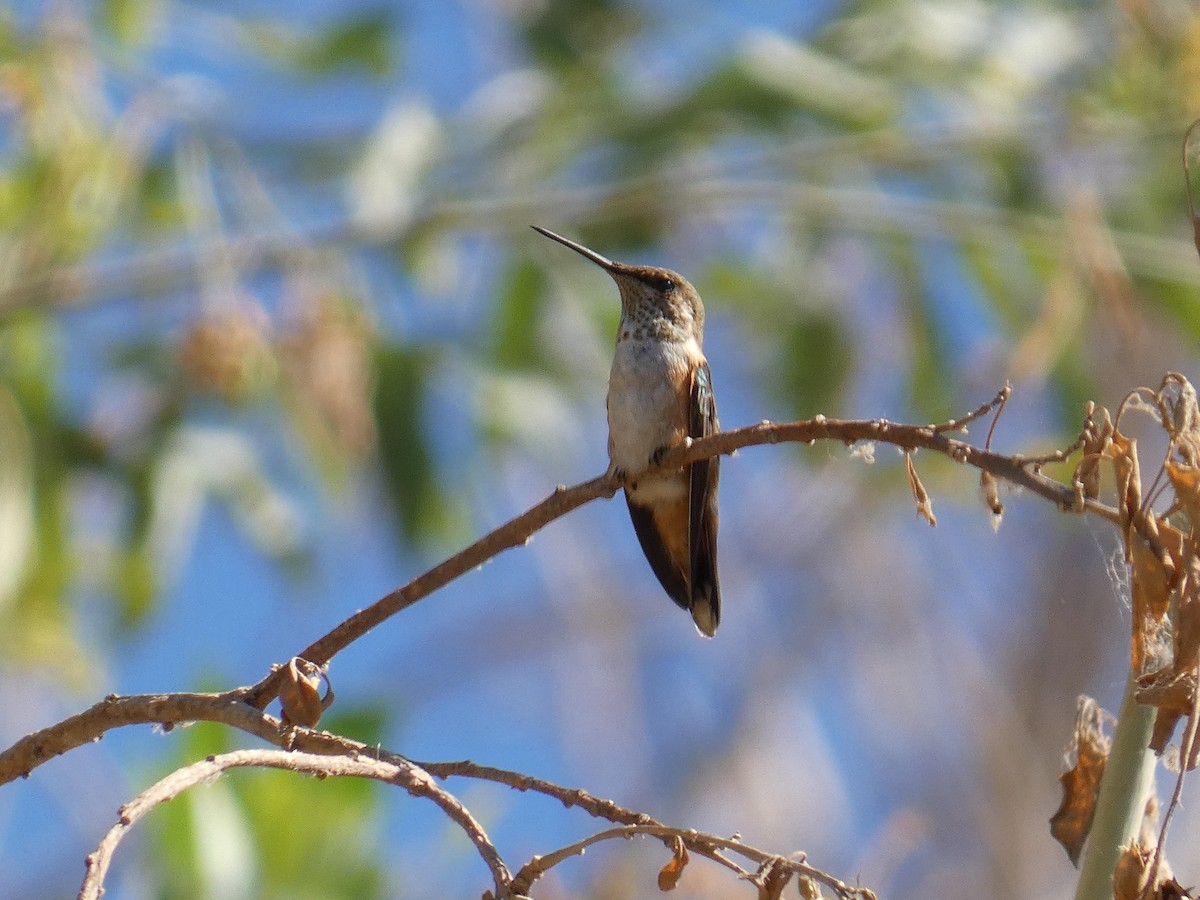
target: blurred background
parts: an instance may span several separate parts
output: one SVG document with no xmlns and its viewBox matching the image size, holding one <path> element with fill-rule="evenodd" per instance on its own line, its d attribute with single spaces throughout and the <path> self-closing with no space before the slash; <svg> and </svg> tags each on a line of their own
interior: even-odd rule
<svg viewBox="0 0 1200 900">
<path fill-rule="evenodd" d="M 249 685 L 340 620 L 550 493 L 606 468 L 605 386 L 619 304 L 607 275 L 527 228 L 540 223 L 619 259 L 683 271 L 707 302 L 707 347 L 724 427 L 823 414 L 927 422 L 962 414 L 1014 382 L 994 448 L 1034 454 L 1071 442 L 1088 398 L 1114 409 L 1127 391 L 1174 369 L 1196 378 L 1200 309 L 1179 142 L 1200 107 L 1200 16 L 1191 3 L 910 0 L 721 3 L 704 0 L 492 0 L 320 3 L 66 0 L 9 4 L 0 18 L 0 745 L 82 709 L 105 695 Z M 649 572 L 621 500 L 591 504 L 379 628 L 333 662 L 338 702 L 323 726 L 422 760 L 472 759 L 577 786 L 676 825 L 732 834 L 771 852 L 806 851 L 812 864 L 888 897 L 1070 897 L 1076 873 L 1047 830 L 1080 692 L 1115 710 L 1125 677 L 1129 621 L 1117 536 L 1104 522 L 1062 515 L 1038 498 L 1011 494 L 997 532 L 970 472 L 925 455 L 915 459 L 939 518 L 934 530 L 916 516 L 898 455 L 884 446 L 868 461 L 834 444 L 748 448 L 722 466 L 720 563 L 726 613 L 717 639 L 704 642 Z M 121 848 L 108 897 L 471 897 L 490 883 L 467 840 L 427 804 L 375 785 L 240 772 L 154 812 Z M 0 897 L 61 897 L 78 889 L 84 859 L 128 799 L 176 766 L 247 741 L 221 729 L 196 726 L 167 733 L 125 728 L 0 790 Z M 451 781 L 514 866 L 600 828 L 582 813 L 505 789 Z M 596 848 L 553 871 L 539 897 L 650 897 L 664 848 L 638 841 Z M 681 879 L 679 897 L 751 896 L 716 866 L 697 860 Z M 1184 810 L 1169 843 L 1181 883 L 1196 884 L 1197 819 Z"/>
</svg>

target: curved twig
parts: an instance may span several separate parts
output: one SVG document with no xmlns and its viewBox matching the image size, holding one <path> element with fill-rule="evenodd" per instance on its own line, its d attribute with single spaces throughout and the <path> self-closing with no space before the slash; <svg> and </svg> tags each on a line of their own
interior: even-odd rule
<svg viewBox="0 0 1200 900">
<path fill-rule="evenodd" d="M 50 759 L 84 744 L 99 740 L 107 730 L 127 725 L 157 724 L 169 729 L 175 725 L 191 721 L 219 721 L 280 745 L 282 728 L 278 720 L 243 704 L 234 694 L 174 693 L 121 696 L 110 695 L 86 710 L 53 725 L 27 735 L 0 753 L 0 786 L 21 776 L 26 778 L 33 770 Z"/>
<path fill-rule="evenodd" d="M 511 873 L 483 828 L 459 800 L 436 784 L 431 776 L 407 760 L 373 758 L 368 756 L 334 756 L 261 749 L 241 750 L 214 756 L 175 771 L 151 786 L 121 808 L 118 820 L 86 860 L 86 872 L 78 897 L 82 900 L 96 900 L 104 893 L 104 880 L 117 846 L 132 826 L 154 807 L 178 796 L 188 789 L 211 781 L 230 769 L 240 767 L 270 767 L 319 776 L 360 777 L 384 781 L 405 788 L 411 795 L 429 799 L 438 805 L 469 837 L 492 874 L 498 898 L 511 896 Z"/>
<path fill-rule="evenodd" d="M 807 421 L 780 424 L 767 421 L 700 439 L 666 454 L 660 464 L 634 476 L 670 470 L 706 458 L 729 454 L 751 446 L 792 442 L 810 444 L 818 440 L 835 440 L 850 445 L 862 441 L 889 443 L 905 450 L 926 449 L 974 467 L 1047 499 L 1066 512 L 1078 509 L 1079 500 L 1074 489 L 1043 474 L 1033 461 L 990 451 L 945 434 L 982 414 L 983 407 L 963 419 L 939 425 L 905 425 L 882 420 L 837 420 L 819 416 Z M 448 559 L 344 620 L 296 655 L 321 666 L 374 627 L 509 548 L 524 545 L 534 533 L 565 514 L 593 500 L 612 497 L 626 482 L 608 473 L 569 488 L 560 485 L 549 497 L 499 527 Z M 240 696 L 247 703 L 261 709 L 277 696 L 282 673 L 276 670 L 255 685 L 241 690 Z M 1118 510 L 1087 497 L 1082 508 L 1119 524 Z M 1008 397 L 1003 389 L 988 406 L 997 405 Z"/>
<path fill-rule="evenodd" d="M 1062 510 L 1078 509 L 1079 500 L 1074 489 L 1042 474 L 1035 466 L 1043 457 L 1027 459 L 1005 456 L 946 435 L 944 425 L 912 426 L 877 420 L 830 420 L 820 416 L 808 421 L 785 424 L 762 423 L 704 438 L 666 454 L 659 469 L 667 470 L 698 460 L 755 445 L 833 439 L 850 445 L 860 441 L 882 441 L 906 449 L 926 448 L 977 468 L 1054 502 Z M 121 725 L 154 722 L 169 724 L 193 720 L 223 721 L 278 744 L 278 722 L 248 707 L 261 709 L 277 695 L 281 672 L 274 672 L 254 686 L 222 694 L 175 694 L 110 697 L 80 714 L 24 737 L 0 754 L 0 784 L 27 774 L 47 759 L 101 736 L 107 729 Z M 320 665 L 378 624 L 507 549 L 522 545 L 539 529 L 576 508 L 599 497 L 611 497 L 622 485 L 621 480 L 604 475 L 570 488 L 558 487 L 550 497 L 484 536 L 470 546 L 347 619 L 297 655 Z M 1091 498 L 1083 499 L 1083 508 L 1114 523 L 1120 523 L 1118 511 Z M 1001 391 L 991 405 L 1001 402 L 1007 392 Z M 980 416 L 982 407 L 970 416 Z"/>
<path fill-rule="evenodd" d="M 741 877 L 748 879 L 753 877 L 749 872 L 729 862 L 716 851 L 723 850 L 740 855 L 760 866 L 770 863 L 794 874 L 807 876 L 826 885 L 847 900 L 874 900 L 875 894 L 868 889 L 851 887 L 844 882 L 807 864 L 802 855 L 784 857 L 757 849 L 736 838 L 726 838 L 690 829 L 682 829 L 660 825 L 623 825 L 596 833 L 547 854 L 535 856 L 512 879 L 512 890 L 519 894 L 527 893 L 534 882 L 552 868 L 570 858 L 583 854 L 588 847 L 604 841 L 641 835 L 647 835 L 662 839 L 670 846 L 671 841 L 678 840 L 693 853 L 713 859 L 739 871 Z"/>
<path fill-rule="evenodd" d="M 398 754 L 334 734 L 290 727 L 272 716 L 245 705 L 233 695 L 179 694 L 110 696 L 83 713 L 23 738 L 0 756 L 0 784 L 29 773 L 36 766 L 75 747 L 100 739 L 107 730 L 124 725 L 156 723 L 169 729 L 186 721 L 214 721 L 235 727 L 291 752 L 253 751 L 267 756 L 224 756 L 219 759 L 247 760 L 240 763 L 223 762 L 226 768 L 236 765 L 273 765 L 261 759 L 341 759 L 361 762 L 372 761 L 434 778 L 464 777 L 504 785 L 517 790 L 538 793 L 616 825 L 655 829 L 674 835 L 676 830 L 658 820 L 581 789 L 570 788 L 523 773 L 464 761 L 419 763 Z M 150 808 L 190 787 L 193 774 L 199 782 L 214 774 L 201 763 L 175 773 L 149 789 L 121 810 L 121 819 L 101 843 L 95 859 L 88 859 L 89 870 L 99 866 L 97 877 L 102 881 L 108 858 L 128 828 Z M 742 878 L 752 874 L 722 854 L 724 837 L 706 836 L 705 847 L 688 845 L 691 849 L 723 865 Z M 842 883 L 830 874 L 810 867 L 804 871 L 835 890 Z M 755 855 L 741 854 L 757 862 L 773 856 L 760 850 Z M 440 790 L 435 784 L 426 794 L 437 802 Z M 357 774 L 330 771 L 328 764 L 321 770 L 329 774 Z M 451 816 L 468 828 L 466 820 Z"/>
</svg>

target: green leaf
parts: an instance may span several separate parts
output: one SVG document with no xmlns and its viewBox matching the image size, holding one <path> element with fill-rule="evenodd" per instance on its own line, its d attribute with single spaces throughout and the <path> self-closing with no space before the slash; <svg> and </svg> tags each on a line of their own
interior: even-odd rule
<svg viewBox="0 0 1200 900">
<path fill-rule="evenodd" d="M 539 338 L 541 318 L 545 302 L 545 279 L 542 268 L 524 258 L 505 275 L 496 305 L 492 329 L 492 359 L 499 368 L 524 370 L 542 367 L 545 358 Z"/>
<path fill-rule="evenodd" d="M 527 19 L 522 30 L 528 48 L 532 57 L 545 66 L 559 71 L 576 71 L 590 60 L 594 60 L 619 41 L 628 38 L 642 25 L 642 18 L 627 5 L 608 0 L 549 0 L 537 5 L 535 14 Z"/>
<path fill-rule="evenodd" d="M 153 607 L 158 594 L 159 584 L 157 569 L 147 543 L 143 540 L 131 546 L 123 547 L 114 573 L 115 589 L 122 627 L 130 628 L 142 622 Z"/>
<path fill-rule="evenodd" d="M 703 279 L 705 296 L 737 311 L 739 320 L 755 331 L 755 339 L 767 352 L 772 375 L 768 380 L 778 398 L 793 415 L 801 417 L 835 408 L 838 395 L 853 364 L 853 345 L 846 327 L 832 311 L 810 305 L 815 298 L 805 296 L 793 285 L 783 283 L 769 274 L 741 264 L 726 262 L 709 268 Z"/>
<path fill-rule="evenodd" d="M 853 346 L 839 320 L 830 315 L 818 312 L 804 315 L 786 327 L 783 335 L 781 377 L 776 383 L 778 390 L 782 391 L 797 417 L 809 416 L 817 412 L 835 408 L 847 375 L 853 369 Z"/>
<path fill-rule="evenodd" d="M 426 384 L 430 363 L 430 353 L 396 345 L 380 345 L 376 357 L 376 389 L 374 405 L 379 445 L 379 456 L 389 496 L 401 530 L 410 540 L 448 533 L 453 518 L 446 506 L 447 500 L 438 488 L 436 468 L 426 438 L 423 419 Z"/>
<path fill-rule="evenodd" d="M 382 869 L 375 858 L 379 843 L 378 801 L 382 788 L 370 779 L 353 778 L 314 779 L 284 771 L 270 770 L 253 773 L 233 773 L 233 784 L 257 843 L 264 896 L 287 897 L 367 898 L 383 896 Z"/>
<path fill-rule="evenodd" d="M 110 34 L 121 44 L 132 47 L 144 44 L 158 16 L 160 4 L 159 0 L 101 0 L 99 11 L 100 21 Z"/>
<path fill-rule="evenodd" d="M 375 857 L 378 851 L 380 786 L 361 777 L 317 779 L 281 770 L 232 769 L 213 784 L 196 787 L 151 812 L 145 822 L 155 853 L 154 873 L 164 880 L 157 895 L 169 898 L 221 895 L 215 892 L 234 878 L 237 885 L 251 887 L 255 896 L 280 897 L 367 898 L 384 896 L 383 875 Z M 210 723 L 197 723 L 178 734 L 179 750 L 167 768 L 171 770 L 232 749 L 229 728 Z M 364 723 L 381 722 L 380 712 L 364 709 L 351 715 Z M 233 874 L 222 870 L 222 857 L 236 870 Z M 231 834 L 237 837 L 237 847 L 226 844 Z"/>
<path fill-rule="evenodd" d="M 947 389 L 946 372 L 947 363 L 936 321 L 931 315 L 925 299 L 922 269 L 914 255 L 911 241 L 903 235 L 892 235 L 883 239 L 882 245 L 893 266 L 894 282 L 909 316 L 907 333 L 900 338 L 907 342 L 912 360 L 909 378 L 909 401 L 916 414 L 927 421 L 943 421 L 954 414 L 952 391 Z"/>
<path fill-rule="evenodd" d="M 306 33 L 272 22 L 259 22 L 245 27 L 247 42 L 265 57 L 292 68 L 309 77 L 319 77 L 343 70 L 360 70 L 379 79 L 391 73 L 394 67 L 392 40 L 394 23 L 392 15 L 387 10 L 377 9 L 354 14 L 334 21 L 312 33 Z"/>
</svg>

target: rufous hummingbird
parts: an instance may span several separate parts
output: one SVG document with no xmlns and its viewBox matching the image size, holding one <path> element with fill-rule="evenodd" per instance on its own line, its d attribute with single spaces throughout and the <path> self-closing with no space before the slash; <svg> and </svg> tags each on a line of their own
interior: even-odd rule
<svg viewBox="0 0 1200 900">
<path fill-rule="evenodd" d="M 621 300 L 621 314 L 607 396 L 610 473 L 622 478 L 658 464 L 666 451 L 719 430 L 709 366 L 702 351 L 704 310 L 699 294 L 684 277 L 668 269 L 617 263 L 579 244 L 538 226 L 533 229 L 579 253 L 605 270 L 617 284 Z M 680 607 L 689 610 L 701 635 L 713 637 L 719 624 L 720 604 L 716 557 L 719 457 L 712 457 L 671 472 L 630 480 L 624 488 L 628 509 L 645 556 L 666 592 Z"/>
</svg>

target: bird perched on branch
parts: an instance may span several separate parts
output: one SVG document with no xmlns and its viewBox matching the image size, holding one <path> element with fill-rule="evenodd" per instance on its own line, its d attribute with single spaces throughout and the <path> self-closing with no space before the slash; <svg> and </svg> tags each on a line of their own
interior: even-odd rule
<svg viewBox="0 0 1200 900">
<path fill-rule="evenodd" d="M 637 477 L 639 472 L 658 465 L 667 451 L 719 431 L 710 371 L 702 350 L 704 309 L 697 291 L 682 275 L 663 268 L 617 263 L 575 242 L 536 225 L 532 228 L 575 251 L 604 269 L 616 283 L 621 297 L 621 315 L 607 397 L 610 471 L 620 477 L 635 476 L 624 488 L 630 515 L 645 556 L 666 592 L 679 606 L 689 611 L 701 635 L 713 637 L 720 621 L 720 603 L 716 554 L 719 458 L 705 459 L 666 473 Z"/>
</svg>

